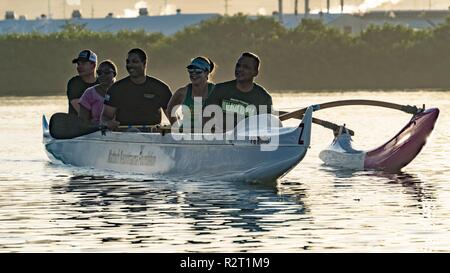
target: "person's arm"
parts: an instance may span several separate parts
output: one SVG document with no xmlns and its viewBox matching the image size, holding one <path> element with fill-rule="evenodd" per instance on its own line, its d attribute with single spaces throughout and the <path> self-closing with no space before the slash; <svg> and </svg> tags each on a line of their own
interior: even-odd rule
<svg viewBox="0 0 450 273">
<path fill-rule="evenodd" d="M 216 105 L 221 108 L 222 106 L 222 93 L 221 89 L 217 87 L 217 84 L 216 86 L 209 97 L 207 98 L 205 103 L 205 107 L 212 105 Z M 203 117 L 203 124 L 216 117 L 215 116 L 214 114 L 212 117 Z M 213 113 L 217 114 L 216 112 Z"/>
<path fill-rule="evenodd" d="M 172 116 L 172 112 L 175 107 L 182 104 L 184 100 L 186 95 L 187 89 L 186 87 L 182 87 L 177 90 L 173 95 L 169 101 L 167 105 L 167 109 L 165 110 L 165 114 L 166 116 L 169 120 L 172 125 L 174 123 L 180 118 L 176 115 Z"/>
<path fill-rule="evenodd" d="M 164 83 L 162 89 L 165 89 L 162 94 L 160 98 L 160 109 L 162 113 L 161 114 L 161 118 L 163 119 L 162 115 L 166 116 L 166 117 L 169 121 L 169 116 L 166 115 L 167 108 L 170 100 L 171 100 L 172 96 L 172 92 L 170 90 L 169 86 L 165 84 Z M 162 121 L 163 120 L 159 121 L 162 122 Z"/>
<path fill-rule="evenodd" d="M 89 124 L 90 124 L 92 116 L 91 118 L 91 115 L 90 110 L 83 106 L 84 105 L 79 104 L 79 107 L 78 116 L 84 123 Z"/>
<path fill-rule="evenodd" d="M 267 108 L 268 114 L 271 114 L 273 111 L 273 106 L 272 97 L 269 95 L 267 103 Z"/>
<path fill-rule="evenodd" d="M 78 114 L 80 111 L 79 99 L 73 99 L 71 100 L 70 101 L 70 102 L 73 107 L 76 111 Z"/>
<path fill-rule="evenodd" d="M 101 117 L 101 122 L 102 124 L 107 126 L 110 130 L 114 130 L 117 129 L 120 124 L 121 123 L 115 120 L 115 116 L 117 109 L 118 108 L 104 104 Z"/>
<path fill-rule="evenodd" d="M 80 108 L 79 107 L 79 96 L 76 91 L 77 90 L 77 86 L 75 78 L 71 78 L 67 84 L 67 96 L 69 103 L 76 111 L 78 113 Z M 70 109 L 69 107 L 69 111 L 70 113 Z"/>
</svg>

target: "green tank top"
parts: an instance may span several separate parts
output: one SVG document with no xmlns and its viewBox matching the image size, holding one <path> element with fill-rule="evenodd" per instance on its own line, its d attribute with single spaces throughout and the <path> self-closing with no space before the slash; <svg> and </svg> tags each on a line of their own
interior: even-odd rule
<svg viewBox="0 0 450 273">
<path fill-rule="evenodd" d="M 192 94 L 192 84 L 189 84 L 185 98 L 183 102 L 183 105 L 187 106 L 189 108 L 191 116 L 190 118 L 191 122 L 191 127 L 193 127 L 196 113 L 194 113 L 194 100 Z M 208 83 L 208 92 L 207 96 L 208 98 L 211 94 L 214 88 L 215 84 L 211 83 Z M 205 106 L 206 98 L 205 97 L 202 101 L 202 110 Z M 186 118 L 185 112 L 184 114 L 183 112 L 183 117 Z M 199 113 L 200 115 L 202 114 L 200 113 Z"/>
</svg>

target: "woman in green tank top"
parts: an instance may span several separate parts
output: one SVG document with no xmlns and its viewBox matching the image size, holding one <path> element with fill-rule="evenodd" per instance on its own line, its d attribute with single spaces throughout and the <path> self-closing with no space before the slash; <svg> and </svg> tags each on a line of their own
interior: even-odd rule
<svg viewBox="0 0 450 273">
<path fill-rule="evenodd" d="M 181 118 L 177 114 L 178 106 L 181 106 L 183 115 L 182 121 L 182 125 L 185 129 L 187 124 L 191 125 L 186 127 L 194 128 L 194 125 L 201 128 L 203 124 L 194 124 L 196 123 L 200 123 L 202 111 L 194 111 L 194 107 L 197 101 L 198 109 L 201 103 L 201 110 L 203 110 L 206 100 L 213 91 L 215 85 L 209 81 L 210 76 L 214 70 L 215 63 L 206 57 L 200 56 L 193 59 L 190 64 L 186 67 L 190 78 L 191 82 L 185 86 L 178 89 L 173 95 L 167 106 L 166 114 L 172 125 L 176 122 L 180 122 Z"/>
</svg>

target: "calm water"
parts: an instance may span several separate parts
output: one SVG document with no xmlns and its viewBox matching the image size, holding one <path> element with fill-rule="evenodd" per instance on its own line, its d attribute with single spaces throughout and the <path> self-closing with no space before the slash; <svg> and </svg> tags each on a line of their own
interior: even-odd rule
<svg viewBox="0 0 450 273">
<path fill-rule="evenodd" d="M 67 110 L 64 97 L 26 98 L 0 98 L 0 252 L 27 252 L 44 251 L 67 252 L 326 252 L 429 252 L 450 251 L 450 143 L 449 128 L 450 92 L 348 92 L 316 94 L 308 93 L 274 95 L 274 103 L 280 110 L 292 110 L 312 104 L 341 99 L 378 99 L 392 102 L 440 107 L 441 112 L 436 128 L 419 156 L 399 174 L 336 171 L 321 164 L 318 153 L 332 141 L 332 132 L 314 125 L 311 148 L 303 161 L 286 176 L 271 184 L 261 184 L 197 181 L 169 181 L 142 176 L 119 175 L 87 169 L 50 164 L 44 152 L 41 140 L 41 115 Z M 369 149 L 382 144 L 395 134 L 410 119 L 409 115 L 393 110 L 360 106 L 326 110 L 317 113 L 316 117 L 346 124 L 357 133 L 353 140 L 358 148 Z"/>
</svg>

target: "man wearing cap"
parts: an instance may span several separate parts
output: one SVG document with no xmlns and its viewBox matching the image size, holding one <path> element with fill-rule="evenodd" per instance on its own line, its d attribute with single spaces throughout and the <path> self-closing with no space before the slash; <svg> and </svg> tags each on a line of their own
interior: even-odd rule
<svg viewBox="0 0 450 273">
<path fill-rule="evenodd" d="M 109 88 L 105 97 L 103 112 L 102 117 L 102 122 L 110 129 L 114 130 L 120 125 L 124 126 L 139 125 L 155 125 L 161 123 L 162 111 L 165 111 L 172 94 L 167 84 L 158 79 L 146 75 L 147 54 L 141 49 L 135 48 L 128 51 L 126 62 L 126 66 L 129 76 L 116 82 Z"/>
<path fill-rule="evenodd" d="M 251 115 L 269 113 L 271 112 L 272 104 L 272 97 L 263 87 L 254 82 L 254 78 L 259 74 L 260 61 L 259 57 L 253 53 L 244 51 L 238 60 L 235 66 L 235 80 L 217 84 L 214 89 L 214 91 L 206 101 L 206 105 L 216 105 L 222 108 L 223 114 L 223 129 L 230 130 L 241 120 Z M 233 123 L 226 123 L 227 120 L 234 121 Z M 216 130 L 221 129 L 216 126 Z"/>
<path fill-rule="evenodd" d="M 78 74 L 70 79 L 67 85 L 67 95 L 69 104 L 68 114 L 78 115 L 79 109 L 79 99 L 83 94 L 86 89 L 95 85 L 99 83 L 98 82 L 95 76 L 95 71 L 97 63 L 97 57 L 95 53 L 87 49 L 80 52 L 77 58 L 73 59 L 72 62 L 77 65 L 76 67 Z"/>
</svg>

